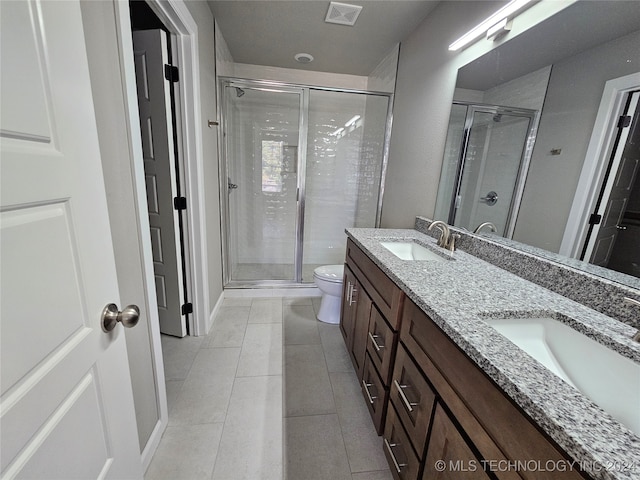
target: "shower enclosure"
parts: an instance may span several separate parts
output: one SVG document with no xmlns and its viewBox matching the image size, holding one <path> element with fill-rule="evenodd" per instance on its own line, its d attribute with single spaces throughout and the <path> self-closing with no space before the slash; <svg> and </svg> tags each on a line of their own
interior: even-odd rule
<svg viewBox="0 0 640 480">
<path fill-rule="evenodd" d="M 437 199 L 435 218 L 446 220 L 449 224 L 472 230 L 482 222 L 491 222 L 496 226 L 497 234 L 510 238 L 512 237 L 532 149 L 535 141 L 535 130 L 538 114 L 533 110 L 487 105 L 477 105 L 454 102 L 451 112 L 443 165 Z"/>
<path fill-rule="evenodd" d="M 354 91 L 343 91 L 225 78 L 221 85 L 223 112 L 223 160 L 220 177 L 226 180 L 222 201 L 225 214 L 224 270 L 226 287 L 312 284 L 314 268 L 320 265 L 343 264 L 346 244 L 345 227 L 374 227 L 378 224 L 381 201 L 384 162 L 390 118 L 390 94 Z"/>
</svg>

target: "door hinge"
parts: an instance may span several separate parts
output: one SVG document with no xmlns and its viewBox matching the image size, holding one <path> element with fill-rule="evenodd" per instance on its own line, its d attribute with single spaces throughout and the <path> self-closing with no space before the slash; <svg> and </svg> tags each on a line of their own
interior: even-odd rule
<svg viewBox="0 0 640 480">
<path fill-rule="evenodd" d="M 193 313 L 193 304 L 191 303 L 185 303 L 187 304 L 183 304 L 181 308 L 182 315 L 190 314 Z"/>
<path fill-rule="evenodd" d="M 165 64 L 164 68 L 165 74 L 165 78 L 170 81 L 170 82 L 175 83 L 179 81 L 179 76 L 178 69 L 176 66 L 168 65 L 170 64 Z"/>
<path fill-rule="evenodd" d="M 589 219 L 589 225 L 597 225 L 601 223 L 602 217 L 601 215 L 597 214 L 592 214 Z"/>
<path fill-rule="evenodd" d="M 186 197 L 174 197 L 174 209 L 179 211 L 186 210 L 187 206 L 187 204 Z"/>
<path fill-rule="evenodd" d="M 623 128 L 628 127 L 631 123 L 632 117 L 628 115 L 624 115 L 619 118 L 618 127 L 619 128 Z"/>
</svg>

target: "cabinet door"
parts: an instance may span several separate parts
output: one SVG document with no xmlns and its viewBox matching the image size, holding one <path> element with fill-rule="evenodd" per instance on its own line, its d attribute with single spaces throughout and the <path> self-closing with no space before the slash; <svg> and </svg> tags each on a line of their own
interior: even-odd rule
<svg viewBox="0 0 640 480">
<path fill-rule="evenodd" d="M 356 304 L 353 291 L 356 286 L 356 280 L 352 271 L 345 265 L 344 272 L 343 287 L 340 328 L 348 351 L 351 352 L 353 341 L 353 332 L 355 324 Z"/>
<path fill-rule="evenodd" d="M 366 353 L 365 358 L 361 386 L 364 397 L 375 427 L 378 434 L 381 435 L 383 431 L 386 411 L 388 402 L 388 393 L 389 393 L 372 364 L 370 356 Z"/>
<path fill-rule="evenodd" d="M 491 479 L 483 469 L 482 461 L 478 460 L 461 434 L 456 428 L 440 404 L 437 404 L 430 439 L 427 449 L 427 455 L 422 480 L 486 480 Z"/>
<path fill-rule="evenodd" d="M 401 343 L 398 347 L 392 381 L 390 388 L 390 398 L 396 409 L 396 413 L 402 422 L 415 449 L 421 456 L 424 451 L 429 424 L 432 415 L 436 397 L 434 392 L 402 345 Z"/>
<path fill-rule="evenodd" d="M 388 387 L 392 371 L 392 367 L 397 341 L 397 333 L 393 331 L 375 305 L 371 310 L 371 315 L 367 337 L 367 350 L 384 384 Z"/>
<path fill-rule="evenodd" d="M 356 304 L 355 323 L 353 337 L 353 343 L 351 352 L 352 360 L 358 375 L 358 379 L 362 380 L 367 343 L 367 337 L 371 312 L 374 308 L 372 305 L 372 300 L 359 283 L 357 283 L 355 289 Z"/>
<path fill-rule="evenodd" d="M 383 439 L 383 448 L 393 476 L 395 480 L 418 480 L 418 476 L 420 467 L 420 460 L 414 451 L 400 421 L 397 416 L 394 408 L 391 404 L 388 409 Z"/>
</svg>

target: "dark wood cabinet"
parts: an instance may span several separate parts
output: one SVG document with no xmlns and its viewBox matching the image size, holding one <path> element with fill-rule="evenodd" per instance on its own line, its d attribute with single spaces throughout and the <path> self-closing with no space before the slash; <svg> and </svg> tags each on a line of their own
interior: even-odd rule
<svg viewBox="0 0 640 480">
<path fill-rule="evenodd" d="M 350 239 L 347 244 L 347 249 L 343 297 L 341 328 L 347 347 L 362 387 L 363 395 L 368 406 L 377 432 L 381 435 L 384 428 L 390 382 L 398 339 L 398 330 L 404 294 L 371 259 L 364 254 Z"/>
<path fill-rule="evenodd" d="M 469 445 L 455 426 L 441 405 L 437 405 L 435 412 L 431 433 L 431 440 L 429 444 L 429 450 L 426 457 L 422 480 L 488 480 L 492 478 L 484 471 L 485 465 L 473 452 Z"/>
<path fill-rule="evenodd" d="M 404 305 L 400 336 L 401 341 L 435 391 L 440 402 L 446 406 L 462 435 L 467 438 L 481 459 L 496 465 L 515 460 L 524 463 L 544 465 L 548 462 L 557 462 L 568 458 L 502 391 L 417 305 L 407 299 Z M 550 469 L 498 469 L 491 472 L 499 479 L 522 479 L 539 480 L 588 478 L 575 471 L 561 471 Z M 441 442 L 434 430 L 429 439 L 427 454 Z"/>
<path fill-rule="evenodd" d="M 390 382 L 397 343 L 397 332 L 391 328 L 383 316 L 376 307 L 373 307 L 369 322 L 366 341 L 367 343 L 366 348 L 376 369 L 379 373 L 384 384 L 389 386 Z"/>
<path fill-rule="evenodd" d="M 359 379 L 362 378 L 366 353 L 367 339 L 367 335 L 370 316 L 373 309 L 372 301 L 366 291 L 358 281 L 354 295 L 356 304 L 356 316 L 355 320 L 353 341 L 351 357 Z"/>
<path fill-rule="evenodd" d="M 570 480 L 590 477 L 574 470 L 492 469 L 492 465 L 511 465 L 515 462 L 544 465 L 548 462 L 559 462 L 570 459 L 441 329 L 437 324 L 406 296 L 392 281 L 350 238 L 347 249 L 341 329 L 356 370 L 363 394 L 378 433 L 383 435 L 383 447 L 394 478 L 404 480 L 475 479 L 522 480 Z M 437 468 L 435 461 L 445 461 L 445 468 Z"/>
<path fill-rule="evenodd" d="M 340 329 L 344 338 L 347 349 L 351 351 L 353 344 L 353 339 L 355 322 L 356 308 L 356 304 L 353 298 L 353 290 L 356 286 L 357 282 L 353 273 L 346 265 L 344 269 L 341 315 Z"/>
<path fill-rule="evenodd" d="M 382 435 L 386 413 L 388 406 L 388 401 L 389 389 L 382 381 L 371 360 L 371 357 L 367 354 L 365 357 L 365 362 L 363 374 L 361 382 L 362 391 L 368 408 L 378 435 Z"/>
<path fill-rule="evenodd" d="M 383 439 L 383 448 L 393 476 L 397 480 L 417 480 L 420 469 L 420 459 L 416 454 L 400 421 L 397 416 L 393 406 L 390 406 L 387 413 Z"/>
<path fill-rule="evenodd" d="M 436 399 L 436 394 L 408 354 L 403 346 L 399 344 L 397 353 L 390 391 L 390 399 L 394 406 L 398 416 L 402 422 L 415 449 L 422 456 L 427 438 L 427 433 Z"/>
</svg>

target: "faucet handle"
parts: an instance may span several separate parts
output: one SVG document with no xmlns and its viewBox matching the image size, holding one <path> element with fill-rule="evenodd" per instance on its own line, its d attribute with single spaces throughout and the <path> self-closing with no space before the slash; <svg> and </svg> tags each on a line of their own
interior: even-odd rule
<svg viewBox="0 0 640 480">
<path fill-rule="evenodd" d="M 456 240 L 460 239 L 461 235 L 456 233 L 452 233 L 449 238 L 449 241 L 446 247 L 450 252 L 454 252 L 456 249 Z"/>
</svg>

